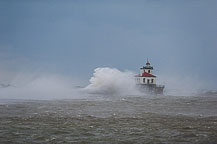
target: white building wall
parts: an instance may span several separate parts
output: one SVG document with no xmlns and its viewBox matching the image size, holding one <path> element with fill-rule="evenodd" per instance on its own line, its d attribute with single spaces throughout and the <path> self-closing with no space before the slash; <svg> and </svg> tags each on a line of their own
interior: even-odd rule
<svg viewBox="0 0 217 144">
<path fill-rule="evenodd" d="M 150 75 L 151 73 L 152 75 L 152 70 L 150 69 L 145 69 L 144 71 L 147 73 L 149 73 L 148 71 L 150 70 Z"/>
<path fill-rule="evenodd" d="M 139 77 L 135 77 L 135 80 L 136 84 L 147 84 L 148 78 L 150 82 L 148 83 L 151 84 L 156 84 L 156 77 Z M 153 83 L 151 83 L 151 79 L 153 79 Z M 145 78 L 145 82 L 143 82 L 143 79 Z"/>
</svg>

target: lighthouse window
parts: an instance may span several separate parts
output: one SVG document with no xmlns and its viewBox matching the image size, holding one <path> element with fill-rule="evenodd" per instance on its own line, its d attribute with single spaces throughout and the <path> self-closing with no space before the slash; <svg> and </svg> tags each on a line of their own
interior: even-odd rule
<svg viewBox="0 0 217 144">
<path fill-rule="evenodd" d="M 154 79 L 151 79 L 151 83 L 154 83 Z"/>
<path fill-rule="evenodd" d="M 148 78 L 147 82 L 149 85 L 150 80 Z"/>
<path fill-rule="evenodd" d="M 148 73 L 150 73 L 150 70 L 148 70 Z"/>
<path fill-rule="evenodd" d="M 145 83 L 145 77 L 143 80 L 143 83 Z"/>
</svg>

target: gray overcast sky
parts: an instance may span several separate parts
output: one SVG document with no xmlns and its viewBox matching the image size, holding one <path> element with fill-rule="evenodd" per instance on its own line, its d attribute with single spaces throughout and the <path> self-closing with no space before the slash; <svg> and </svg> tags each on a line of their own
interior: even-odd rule
<svg viewBox="0 0 217 144">
<path fill-rule="evenodd" d="M 13 72 L 25 70 L 33 70 L 41 69 L 48 72 L 64 74 L 87 78 L 91 76 L 95 67 L 114 67 L 122 70 L 126 69 L 136 71 L 144 64 L 148 57 L 155 69 L 157 74 L 165 73 L 169 74 L 174 73 L 182 75 L 197 75 L 202 77 L 202 80 L 210 80 L 217 81 L 217 0 L 133 0 L 129 1 L 125 0 L 122 1 L 116 0 L 20 0 L 0 0 L 0 69 L 6 69 Z"/>
</svg>

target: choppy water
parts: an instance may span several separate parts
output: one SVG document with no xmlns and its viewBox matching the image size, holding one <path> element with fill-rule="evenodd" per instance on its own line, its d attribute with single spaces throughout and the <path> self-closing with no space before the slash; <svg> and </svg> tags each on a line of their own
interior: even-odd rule
<svg viewBox="0 0 217 144">
<path fill-rule="evenodd" d="M 117 97 L 113 96 L 113 98 L 96 98 L 76 100 L 54 100 L 50 101 L 28 100 L 0 100 L 0 143 L 78 143 L 163 143 L 217 143 L 217 96 L 180 97 L 170 96 L 136 97 Z"/>
</svg>

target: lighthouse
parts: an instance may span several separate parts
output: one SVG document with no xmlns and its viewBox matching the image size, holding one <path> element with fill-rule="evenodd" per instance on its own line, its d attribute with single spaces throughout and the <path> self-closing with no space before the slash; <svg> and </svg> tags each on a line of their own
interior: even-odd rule
<svg viewBox="0 0 217 144">
<path fill-rule="evenodd" d="M 152 74 L 153 70 L 153 68 L 148 60 L 147 59 L 146 65 L 140 68 L 140 74 L 136 75 L 135 78 L 136 85 L 138 86 L 139 90 L 140 90 L 146 93 L 155 94 L 163 94 L 163 92 L 164 86 L 162 85 L 157 85 L 156 82 L 156 76 Z"/>
</svg>

